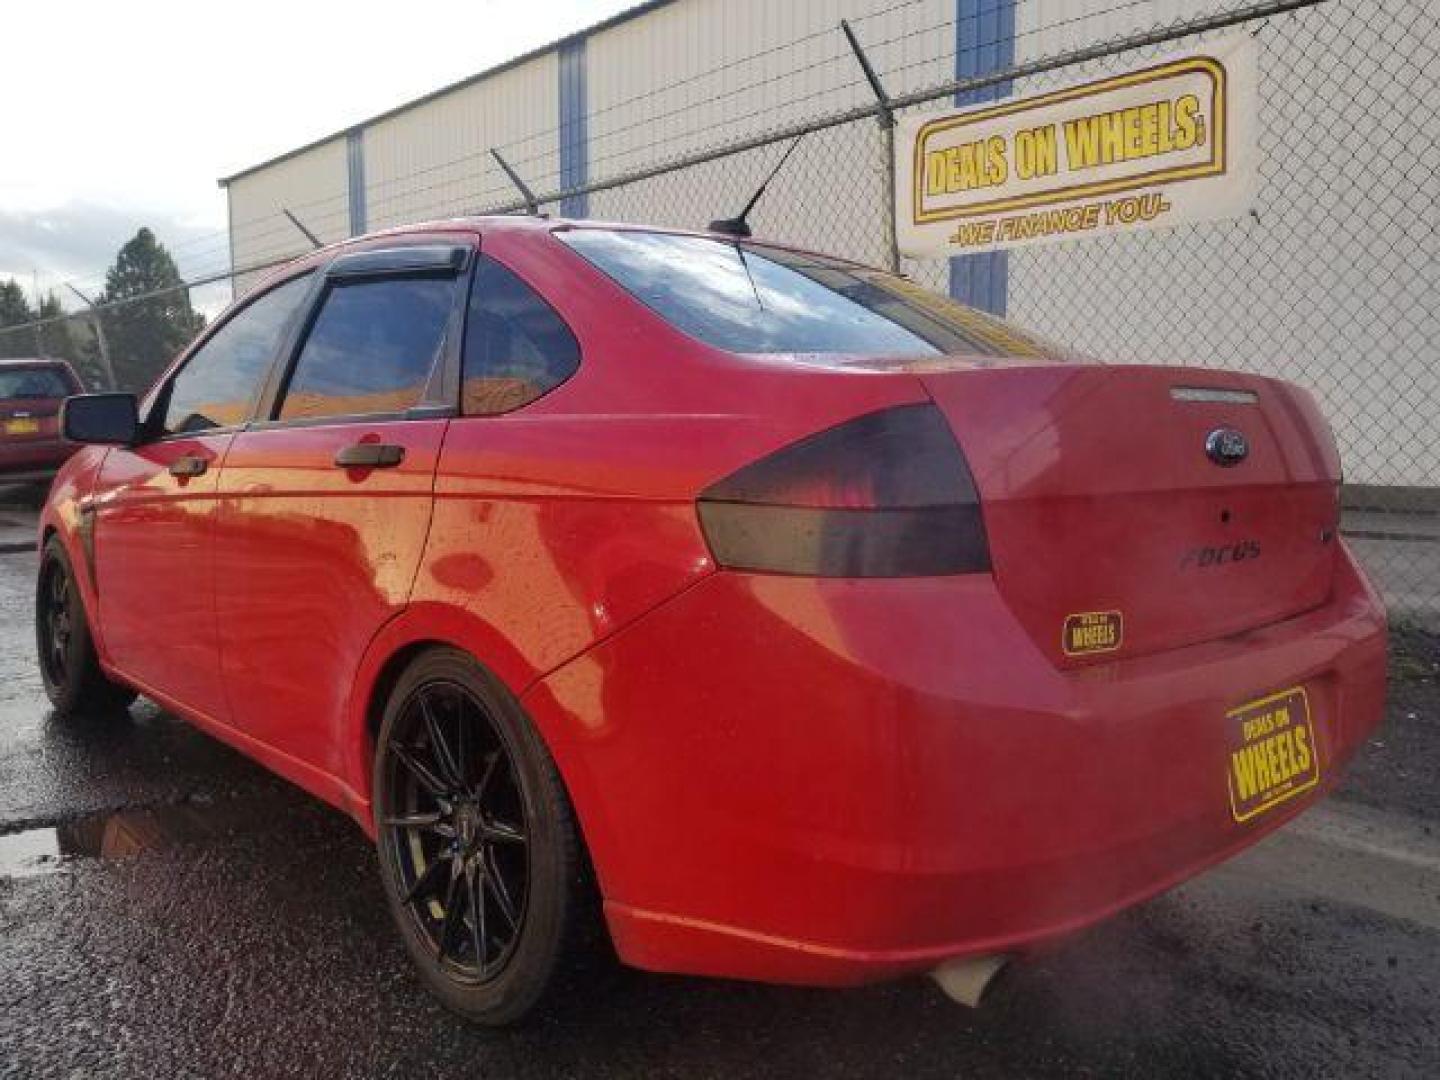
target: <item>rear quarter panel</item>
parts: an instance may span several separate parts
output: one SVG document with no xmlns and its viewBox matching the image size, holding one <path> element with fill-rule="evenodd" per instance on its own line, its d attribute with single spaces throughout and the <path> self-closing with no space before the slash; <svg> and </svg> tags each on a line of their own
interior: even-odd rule
<svg viewBox="0 0 1440 1080">
<path fill-rule="evenodd" d="M 715 571 L 693 504 L 697 494 L 715 480 L 791 441 L 864 412 L 925 399 L 919 380 L 910 374 L 840 373 L 802 365 L 741 359 L 715 352 L 682 335 L 549 235 L 501 233 L 484 237 L 481 249 L 513 270 L 550 303 L 577 335 L 583 356 L 573 378 L 529 406 L 505 415 L 462 417 L 451 423 L 440 455 L 430 533 L 407 611 L 378 637 L 361 668 L 350 707 L 352 785 L 369 796 L 369 736 L 367 730 L 375 688 L 389 657 L 420 641 L 448 642 L 475 655 L 518 697 L 545 675 Z M 581 748 L 593 732 L 541 728 L 585 820 L 587 810 Z"/>
</svg>

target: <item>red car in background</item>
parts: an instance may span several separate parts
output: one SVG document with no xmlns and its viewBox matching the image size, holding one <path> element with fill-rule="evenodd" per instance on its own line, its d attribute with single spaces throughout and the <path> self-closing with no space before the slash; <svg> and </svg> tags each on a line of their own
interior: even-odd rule
<svg viewBox="0 0 1440 1080">
<path fill-rule="evenodd" d="M 217 320 L 146 397 L 90 394 L 66 403 L 65 432 L 89 445 L 63 468 L 45 508 L 36 615 L 44 684 L 60 712 L 124 704 L 140 691 L 349 813 L 374 840 L 395 924 L 426 983 L 451 1008 L 490 1024 L 525 1014 L 603 926 L 622 960 L 647 969 L 835 986 L 931 971 L 958 996 L 972 995 L 997 962 L 1153 895 L 1256 841 L 1329 791 L 1383 711 L 1385 614 L 1338 532 L 1340 464 L 1330 432 L 1307 392 L 1273 379 L 1202 368 L 1111 366 L 1082 361 L 903 279 L 850 262 L 732 237 L 519 218 L 443 222 L 360 239 L 310 254 L 269 278 Z"/>
<path fill-rule="evenodd" d="M 61 360 L 35 358 L 31 359 L 0 359 L 0 485 L 48 483 L 60 466 L 77 448 L 60 436 L 58 414 L 63 400 L 82 391 L 82 385 L 69 364 Z"/>
</svg>

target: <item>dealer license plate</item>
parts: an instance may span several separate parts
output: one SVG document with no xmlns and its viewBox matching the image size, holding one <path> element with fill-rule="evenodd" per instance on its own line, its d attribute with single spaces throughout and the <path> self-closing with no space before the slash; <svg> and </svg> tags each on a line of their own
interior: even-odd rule
<svg viewBox="0 0 1440 1080">
<path fill-rule="evenodd" d="M 12 419 L 5 422 L 4 428 L 7 435 L 37 434 L 39 430 L 39 424 L 37 420 L 31 419 Z"/>
<path fill-rule="evenodd" d="M 1319 757 L 1305 688 L 1297 687 L 1241 705 L 1226 714 L 1229 743 L 1228 784 L 1232 815 L 1237 822 L 1245 822 L 1315 787 L 1320 781 Z"/>
</svg>

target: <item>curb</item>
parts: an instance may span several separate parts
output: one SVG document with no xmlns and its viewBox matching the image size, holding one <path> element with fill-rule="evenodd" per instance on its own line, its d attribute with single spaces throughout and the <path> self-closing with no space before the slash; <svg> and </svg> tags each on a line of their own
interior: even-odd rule
<svg viewBox="0 0 1440 1080">
<path fill-rule="evenodd" d="M 1341 535 L 1347 538 L 1394 541 L 1413 543 L 1440 543 L 1440 536 L 1433 534 L 1392 531 L 1376 529 L 1347 529 L 1342 526 Z"/>
</svg>

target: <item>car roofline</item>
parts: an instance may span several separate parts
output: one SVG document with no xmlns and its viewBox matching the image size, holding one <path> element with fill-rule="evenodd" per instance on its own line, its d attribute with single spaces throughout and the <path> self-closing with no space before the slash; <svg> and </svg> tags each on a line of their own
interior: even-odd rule
<svg viewBox="0 0 1440 1080">
<path fill-rule="evenodd" d="M 836 262 L 859 269 L 876 270 L 880 268 L 845 257 L 762 238 L 739 239 L 725 234 L 673 226 L 592 219 L 576 219 L 524 214 L 494 214 L 427 220 L 374 231 L 336 241 L 313 250 L 300 253 L 277 266 L 255 271 L 262 275 L 251 288 L 236 297 L 236 301 L 328 259 L 340 251 L 379 240 L 445 232 L 474 234 L 483 238 L 486 234 L 510 232 L 554 234 L 582 230 L 649 233 L 706 239 L 728 244 L 742 242 L 749 246 L 774 249 Z"/>
</svg>

